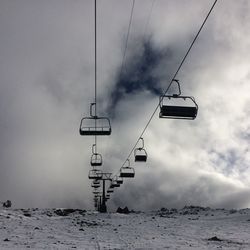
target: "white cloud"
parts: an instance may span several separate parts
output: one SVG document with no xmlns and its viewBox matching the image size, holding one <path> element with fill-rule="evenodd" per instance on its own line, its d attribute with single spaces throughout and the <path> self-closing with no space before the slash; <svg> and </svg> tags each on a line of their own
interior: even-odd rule
<svg viewBox="0 0 250 250">
<path fill-rule="evenodd" d="M 93 139 L 80 137 L 78 129 L 81 116 L 88 115 L 89 103 L 93 101 L 94 62 L 93 57 L 93 1 L 52 1 L 37 2 L 26 0 L 10 2 L 0 1 L 0 31 L 1 35 L 0 54 L 0 69 L 1 161 L 0 174 L 1 200 L 10 198 L 18 206 L 66 206 L 70 204 L 91 207 L 92 196 L 89 181 L 87 176 Z M 193 121 L 175 121 L 158 119 L 158 111 L 144 136 L 149 159 L 145 167 L 136 165 L 136 179 L 126 181 L 114 197 L 113 205 L 126 204 L 139 209 L 160 206 L 181 206 L 188 202 L 214 206 L 241 207 L 249 205 L 249 165 L 250 161 L 249 146 L 249 77 L 249 55 L 248 51 L 250 40 L 248 33 L 250 20 L 249 2 L 232 1 L 219 1 L 217 5 L 178 76 L 181 81 L 183 94 L 194 96 L 199 105 L 199 111 L 197 119 Z M 155 4 L 149 26 L 144 38 L 151 34 L 152 46 L 160 51 L 169 51 L 162 63 L 151 71 L 160 78 L 160 86 L 166 86 L 178 65 L 212 2 L 188 1 L 159 1 Z M 116 83 L 115 79 L 120 69 L 131 5 L 131 1 L 110 1 L 106 2 L 98 1 L 98 92 L 101 103 L 99 110 L 103 115 L 110 101 L 110 95 Z M 146 90 L 125 96 L 116 106 L 116 117 L 112 121 L 113 129 L 112 136 L 98 139 L 100 152 L 104 158 L 104 169 L 117 172 L 157 104 L 159 99 Z M 145 29 L 145 24 L 152 1 L 138 1 L 135 7 L 126 63 L 131 66 L 130 59 L 141 53 L 141 44 Z"/>
</svg>

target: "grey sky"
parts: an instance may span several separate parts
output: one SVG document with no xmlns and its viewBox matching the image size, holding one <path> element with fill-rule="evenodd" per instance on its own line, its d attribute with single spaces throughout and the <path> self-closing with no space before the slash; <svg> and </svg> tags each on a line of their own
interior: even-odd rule
<svg viewBox="0 0 250 250">
<path fill-rule="evenodd" d="M 93 101 L 94 85 L 93 0 L 43 0 L 1 0 L 0 5 L 0 184 L 0 200 L 11 199 L 16 207 L 34 206 L 41 207 L 70 206 L 92 207 L 92 196 L 88 174 L 93 139 L 80 136 L 78 132 L 80 119 L 88 114 L 89 103 Z M 249 56 L 250 5 L 249 1 L 219 0 L 217 5 L 178 76 L 181 83 L 183 94 L 194 96 L 199 106 L 198 118 L 193 121 L 177 121 L 158 119 L 158 111 L 144 137 L 149 159 L 145 165 L 134 164 L 131 157 L 131 162 L 136 169 L 136 179 L 125 181 L 123 186 L 117 190 L 109 203 L 112 208 L 122 204 L 137 209 L 152 209 L 161 206 L 174 206 L 179 207 L 189 204 L 226 207 L 243 207 L 250 206 L 250 156 L 249 149 L 250 113 Z M 126 60 L 127 72 L 143 58 L 143 43 L 147 40 L 154 51 L 162 52 L 163 57 L 160 62 L 149 68 L 147 73 L 159 82 L 154 84 L 163 89 L 167 86 L 185 52 L 198 29 L 213 1 L 185 0 L 156 0 L 150 22 L 145 33 L 145 25 L 152 0 L 136 0 Z M 104 115 L 111 102 L 111 94 L 117 91 L 117 79 L 120 69 L 132 1 L 98 0 L 98 90 L 99 112 Z M 117 172 L 158 102 L 158 97 L 151 90 L 153 86 L 149 86 L 125 95 L 116 102 L 115 114 L 112 120 L 112 136 L 99 139 L 99 151 L 104 156 L 104 170 Z M 128 76 L 145 79 L 140 73 Z"/>
</svg>

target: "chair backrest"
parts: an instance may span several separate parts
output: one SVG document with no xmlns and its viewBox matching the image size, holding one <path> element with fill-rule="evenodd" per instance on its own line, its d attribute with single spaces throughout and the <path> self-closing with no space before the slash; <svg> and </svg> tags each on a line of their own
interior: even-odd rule
<svg viewBox="0 0 250 250">
<path fill-rule="evenodd" d="M 95 135 L 99 136 L 106 135 L 110 135 L 111 133 L 111 129 L 110 120 L 106 117 L 83 117 L 81 121 L 79 131 L 80 135 L 92 136 Z"/>
<path fill-rule="evenodd" d="M 165 117 L 170 117 L 175 118 L 173 117 L 181 118 L 185 118 L 190 119 L 190 118 L 194 119 L 196 117 L 197 113 L 197 109 L 196 107 L 182 106 L 174 106 L 166 105 L 161 107 L 160 116 L 164 118 Z"/>
<path fill-rule="evenodd" d="M 146 162 L 147 160 L 147 155 L 135 155 L 135 162 Z"/>
</svg>

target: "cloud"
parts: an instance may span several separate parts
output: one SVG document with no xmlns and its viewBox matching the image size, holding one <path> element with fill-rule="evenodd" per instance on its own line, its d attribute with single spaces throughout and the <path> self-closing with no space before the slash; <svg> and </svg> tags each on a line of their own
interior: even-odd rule
<svg viewBox="0 0 250 250">
<path fill-rule="evenodd" d="M 92 208 L 92 196 L 88 174 L 93 138 L 80 137 L 78 130 L 80 119 L 89 113 L 89 103 L 93 102 L 94 63 L 93 58 L 93 1 L 75 1 L 70 4 L 66 1 L 49 1 L 37 2 L 26 0 L 19 2 L 10 2 L 6 0 L 0 2 L 0 30 L 1 34 L 0 55 L 0 155 L 1 159 L 0 172 L 0 200 L 12 199 L 14 205 L 19 207 L 28 206 L 75 206 Z M 249 194 L 250 179 L 249 124 L 249 45 L 250 39 L 248 35 L 250 20 L 249 4 L 245 1 L 234 1 L 230 0 L 226 3 L 219 2 L 178 75 L 184 95 L 194 95 L 199 106 L 199 113 L 195 121 L 175 121 L 158 118 L 158 110 L 144 135 L 145 147 L 148 153 L 148 163 L 136 166 L 131 155 L 131 165 L 136 167 L 136 178 L 125 181 L 121 188 L 116 190 L 109 203 L 111 208 L 124 205 L 137 209 L 154 209 L 160 206 L 181 207 L 187 204 L 195 204 L 219 207 L 242 207 L 250 205 Z M 103 171 L 118 172 L 134 144 L 159 101 L 158 95 L 168 84 L 212 2 L 188 1 L 156 1 L 149 25 L 145 32 L 145 24 L 152 1 L 137 1 L 136 5 L 123 75 L 119 76 L 131 5 L 131 2 L 98 2 L 98 113 L 110 117 L 110 111 L 114 110 L 116 115 L 112 117 L 112 135 L 108 137 L 98 138 L 98 152 L 102 154 L 104 162 Z"/>
<path fill-rule="evenodd" d="M 125 98 L 126 95 L 134 94 L 139 93 L 144 91 L 148 91 L 158 96 L 162 93 L 159 76 L 153 72 L 163 63 L 164 58 L 170 58 L 168 51 L 162 51 L 161 49 L 155 48 L 150 40 L 142 40 L 138 42 L 139 38 L 136 42 L 137 51 L 133 51 L 133 55 L 131 55 L 126 59 L 125 57 L 124 63 L 124 67 L 118 73 L 116 83 L 111 94 L 111 102 L 110 106 L 115 107 L 121 99 Z M 134 49 L 135 46 L 130 45 Z"/>
</svg>

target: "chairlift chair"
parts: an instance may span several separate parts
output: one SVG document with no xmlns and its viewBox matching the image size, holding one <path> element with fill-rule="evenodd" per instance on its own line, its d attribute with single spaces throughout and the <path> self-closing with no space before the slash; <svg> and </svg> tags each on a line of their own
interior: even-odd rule
<svg viewBox="0 0 250 250">
<path fill-rule="evenodd" d="M 111 182 L 110 188 L 119 187 L 120 187 L 120 184 L 116 183 L 118 182 L 114 180 Z"/>
<path fill-rule="evenodd" d="M 90 108 L 90 116 L 88 117 L 84 117 L 81 119 L 79 131 L 80 135 L 85 136 L 99 136 L 110 135 L 111 133 L 111 126 L 109 118 L 105 117 L 99 117 L 93 114 L 92 108 L 97 104 L 95 103 L 91 103 Z"/>
<path fill-rule="evenodd" d="M 97 169 L 93 169 L 89 171 L 89 172 L 88 178 L 90 179 L 101 180 L 102 178 L 102 171 Z"/>
<path fill-rule="evenodd" d="M 101 166 L 102 164 L 102 155 L 98 153 L 97 154 L 95 148 L 96 144 L 93 144 L 92 147 L 92 154 L 90 162 L 90 165 L 94 167 L 97 166 Z"/>
<path fill-rule="evenodd" d="M 196 118 L 198 111 L 198 106 L 196 102 L 195 101 L 194 97 L 190 96 L 182 96 L 181 93 L 180 85 L 178 80 L 174 79 L 173 81 L 177 84 L 178 88 L 178 92 L 177 94 L 160 96 L 160 111 L 159 116 L 160 118 L 177 119 L 181 119 L 192 120 Z M 183 103 L 180 105 L 181 104 L 176 105 L 172 104 L 171 106 L 171 101 L 177 101 Z M 190 105 L 186 105 L 188 100 L 190 100 L 192 104 L 190 107 Z"/>
<path fill-rule="evenodd" d="M 100 179 L 93 179 L 91 186 L 94 188 L 99 188 L 101 184 L 100 183 Z"/>
<path fill-rule="evenodd" d="M 135 172 L 134 168 L 130 167 L 130 163 L 129 159 L 127 159 L 128 165 L 129 166 L 124 166 L 120 168 L 120 177 L 123 178 L 133 178 L 135 176 Z"/>
<path fill-rule="evenodd" d="M 92 183 L 95 184 L 100 184 L 100 180 L 98 179 L 94 179 Z"/>
<path fill-rule="evenodd" d="M 110 187 L 107 191 L 107 193 L 113 193 L 114 191 L 115 190 Z"/>
<path fill-rule="evenodd" d="M 147 160 L 147 153 L 145 149 L 144 148 L 144 141 L 142 137 L 140 139 L 142 142 L 142 147 L 135 148 L 134 153 L 135 158 L 135 162 L 146 162 Z"/>
<path fill-rule="evenodd" d="M 116 176 L 115 175 L 113 179 L 117 182 L 116 183 L 121 185 L 122 183 L 123 185 L 123 178 L 117 175 Z"/>
<path fill-rule="evenodd" d="M 92 182 L 91 187 L 95 188 L 99 188 L 100 187 L 100 183 L 93 183 Z"/>
</svg>

